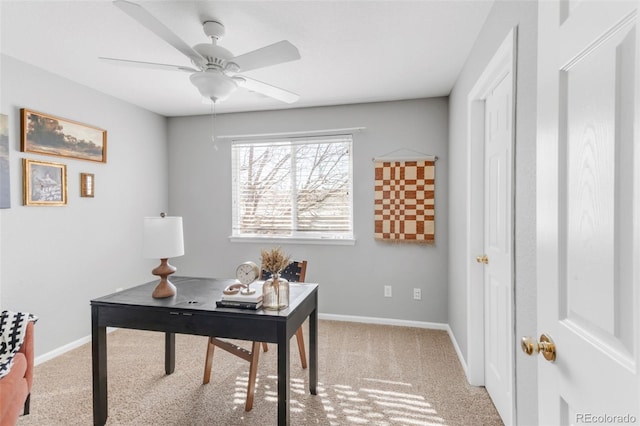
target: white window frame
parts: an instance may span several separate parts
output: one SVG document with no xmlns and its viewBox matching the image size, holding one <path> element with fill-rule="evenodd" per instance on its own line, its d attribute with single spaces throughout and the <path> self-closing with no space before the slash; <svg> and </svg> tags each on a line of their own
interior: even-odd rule
<svg viewBox="0 0 640 426">
<path fill-rule="evenodd" d="M 254 234 L 240 235 L 233 232 L 237 222 L 237 202 L 236 197 L 238 183 L 236 173 L 237 165 L 233 164 L 234 160 L 232 147 L 232 233 L 229 239 L 233 242 L 269 243 L 268 242 L 280 243 L 351 245 L 355 244 L 354 228 L 353 181 L 353 153 L 354 139 L 352 133 L 330 133 L 324 134 L 315 132 L 305 135 L 297 134 L 290 136 L 275 137 L 271 135 L 260 137 L 260 135 L 253 135 L 249 138 L 232 139 L 232 144 L 274 144 L 291 143 L 292 146 L 307 143 L 313 144 L 314 140 L 335 138 L 337 141 L 346 137 L 350 138 L 349 183 L 349 204 L 350 210 L 349 225 L 351 232 L 343 235 L 326 233 L 295 232 L 295 222 L 290 235 L 266 235 Z M 296 173 L 291 173 L 292 185 L 291 197 L 295 197 L 295 185 Z M 296 170 L 296 156 L 291 155 L 291 170 Z M 292 199 L 292 221 L 296 220 L 295 210 L 297 205 Z"/>
</svg>

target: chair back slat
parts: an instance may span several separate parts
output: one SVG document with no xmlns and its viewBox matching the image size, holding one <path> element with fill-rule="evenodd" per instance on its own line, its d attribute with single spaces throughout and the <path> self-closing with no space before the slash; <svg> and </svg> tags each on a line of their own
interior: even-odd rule
<svg viewBox="0 0 640 426">
<path fill-rule="evenodd" d="M 281 273 L 281 277 L 291 282 L 305 282 L 306 274 L 307 260 L 301 261 L 294 261 L 289 264 Z M 271 272 L 262 269 L 261 279 L 266 280 L 271 278 Z"/>
</svg>

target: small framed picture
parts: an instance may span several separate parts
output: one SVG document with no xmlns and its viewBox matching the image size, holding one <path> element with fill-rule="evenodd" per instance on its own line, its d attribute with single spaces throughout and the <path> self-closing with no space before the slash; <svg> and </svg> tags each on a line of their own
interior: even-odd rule
<svg viewBox="0 0 640 426">
<path fill-rule="evenodd" d="M 94 197 L 94 191 L 95 181 L 94 174 L 86 173 L 80 173 L 80 181 L 81 197 Z"/>
<path fill-rule="evenodd" d="M 38 161 L 29 159 L 23 159 L 23 176 L 24 198 L 24 205 L 31 206 L 62 206 L 67 204 L 67 192 L 66 165 L 62 164 Z"/>
</svg>

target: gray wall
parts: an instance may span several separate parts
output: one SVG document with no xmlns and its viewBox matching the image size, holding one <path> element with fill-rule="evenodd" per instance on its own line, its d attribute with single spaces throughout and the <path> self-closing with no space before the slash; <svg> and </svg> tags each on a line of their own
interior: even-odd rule
<svg viewBox="0 0 640 426">
<path fill-rule="evenodd" d="M 44 354 L 90 335 L 89 299 L 153 279 L 150 271 L 157 262 L 141 258 L 141 217 L 165 211 L 184 216 L 186 255 L 173 261 L 180 273 L 213 276 L 232 276 L 237 263 L 249 259 L 259 261 L 259 251 L 265 244 L 230 243 L 230 141 L 219 141 L 217 152 L 211 140 L 211 119 L 207 116 L 166 119 L 3 55 L 1 65 L 1 112 L 9 115 L 12 208 L 0 211 L 0 303 L 3 309 L 30 311 L 40 316 L 37 355 Z M 307 280 L 321 282 L 321 313 L 447 324 L 447 277 L 448 235 L 447 182 L 448 98 L 370 104 L 221 115 L 216 118 L 216 134 L 226 134 L 295 131 L 360 126 L 367 128 L 354 137 L 354 205 L 356 244 L 347 246 L 282 244 L 292 255 L 310 260 Z M 436 166 L 436 246 L 389 244 L 373 241 L 373 158 L 398 149 L 418 151 L 439 156 Z M 20 109 L 24 107 L 108 129 L 108 160 L 105 164 L 19 152 Z M 67 164 L 68 181 L 68 205 L 64 207 L 27 207 L 22 205 L 22 157 Z M 79 175 L 82 171 L 96 174 L 96 198 L 79 198 Z M 412 288 L 422 288 L 423 301 L 412 301 Z M 393 285 L 393 298 L 383 298 L 383 285 Z M 167 160 L 167 137 L 171 158 Z"/>
<path fill-rule="evenodd" d="M 367 129 L 354 135 L 354 217 L 356 244 L 350 246 L 259 243 L 233 243 L 229 241 L 231 227 L 230 140 L 220 140 L 215 144 L 211 142 L 212 120 L 207 116 L 169 118 L 169 174 L 170 214 L 184 216 L 185 256 L 171 261 L 183 274 L 226 277 L 233 276 L 237 264 L 247 259 L 259 263 L 260 248 L 280 245 L 295 258 L 308 259 L 307 282 L 320 282 L 320 312 L 324 314 L 347 315 L 442 323 L 447 323 L 447 275 L 448 237 L 447 178 L 448 102 L 446 98 L 406 101 L 218 115 L 215 122 L 215 134 L 226 135 L 302 131 L 363 126 Z M 439 156 L 436 166 L 436 245 L 432 246 L 381 243 L 373 240 L 373 158 L 398 149 L 409 149 Z M 411 300 L 413 287 L 422 288 L 422 301 Z M 383 285 L 393 285 L 393 298 L 383 298 Z"/>
<path fill-rule="evenodd" d="M 0 306 L 4 309 L 31 312 L 38 315 L 36 357 L 90 335 L 90 299 L 155 278 L 149 271 L 159 262 L 141 259 L 141 226 L 143 217 L 156 214 L 167 207 L 167 176 L 166 119 L 162 117 L 6 56 L 2 55 L 0 79 L 0 111 L 9 117 L 11 184 L 11 209 L 0 210 Z M 20 152 L 20 108 L 27 108 L 104 128 L 108 131 L 108 152 L 106 164 Z M 68 205 L 63 207 L 27 207 L 22 205 L 22 157 L 66 164 L 68 183 Z M 79 198 L 79 176 L 81 172 L 95 173 L 95 198 Z"/>
<path fill-rule="evenodd" d="M 535 217 L 536 117 L 537 3 L 532 1 L 509 1 L 497 0 L 461 73 L 450 96 L 450 183 L 449 200 L 450 204 L 449 289 L 449 323 L 464 357 L 467 358 L 468 348 L 483 336 L 468 336 L 467 331 L 467 298 L 465 270 L 463 266 L 475 260 L 466 258 L 466 227 L 469 208 L 466 199 L 468 177 L 466 135 L 468 113 L 467 106 L 467 96 L 511 28 L 518 26 L 517 59 L 515 175 L 515 336 L 536 335 Z M 524 356 L 518 348 L 514 348 L 516 365 L 517 419 L 521 425 L 537 424 L 537 383 L 536 362 Z"/>
</svg>

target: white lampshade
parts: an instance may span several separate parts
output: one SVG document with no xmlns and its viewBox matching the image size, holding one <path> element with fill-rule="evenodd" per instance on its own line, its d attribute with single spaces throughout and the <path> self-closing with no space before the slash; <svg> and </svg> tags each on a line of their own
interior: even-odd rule
<svg viewBox="0 0 640 426">
<path fill-rule="evenodd" d="M 144 224 L 143 247 L 143 257 L 154 259 L 166 259 L 184 255 L 183 227 L 182 222 L 182 217 L 173 217 L 168 216 L 164 217 L 144 217 Z"/>
</svg>

